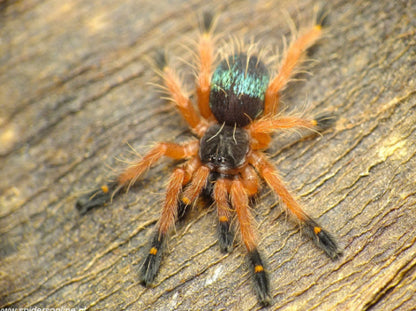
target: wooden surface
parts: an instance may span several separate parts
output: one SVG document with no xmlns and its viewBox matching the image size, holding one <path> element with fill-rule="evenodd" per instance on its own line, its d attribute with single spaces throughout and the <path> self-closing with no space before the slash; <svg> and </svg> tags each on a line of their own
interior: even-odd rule
<svg viewBox="0 0 416 311">
<path fill-rule="evenodd" d="M 199 209 L 184 223 L 178 226 L 153 289 L 145 289 L 138 282 L 138 267 L 145 254 L 145 246 L 157 219 L 166 181 L 175 164 L 168 161 L 150 171 L 137 187 L 107 206 L 81 217 L 74 208 L 76 198 L 113 175 L 112 171 L 125 167 L 118 159 L 135 159 L 128 143 L 141 155 L 156 141 L 182 141 L 188 137 L 185 124 L 149 83 L 156 77 L 146 59 L 161 47 L 167 49 L 177 69 L 188 69 L 183 76 L 192 88 L 192 73 L 175 55 L 189 61 L 192 55 L 182 46 L 197 34 L 195 15 L 207 9 L 221 11 L 217 29 L 227 34 L 256 39 L 267 48 L 283 47 L 281 37 L 291 34 L 285 12 L 309 20 L 315 3 L 311 1 L 232 1 L 210 5 L 203 1 L 95 1 L 22 0 L 0 1 L 0 306 L 85 308 L 92 310 L 255 310 L 260 308 L 252 289 L 243 247 L 239 246 L 229 255 L 222 255 L 216 243 L 215 216 L 212 209 Z M 295 142 L 296 135 L 277 135 L 270 153 L 282 176 L 310 214 L 336 236 L 345 253 L 341 260 L 333 263 L 307 239 L 300 234 L 298 228 L 282 214 L 275 196 L 264 189 L 253 212 L 257 221 L 261 248 L 268 257 L 274 303 L 270 310 L 409 310 L 415 305 L 416 269 L 416 156 L 416 76 L 416 5 L 414 1 L 353 1 L 335 0 L 329 5 L 330 23 L 329 33 L 312 54 L 314 60 L 305 81 L 293 84 L 287 90 L 284 103 L 295 110 L 305 110 L 306 101 L 312 115 L 327 111 L 337 112 L 339 118 L 335 126 L 322 136 Z"/>
</svg>

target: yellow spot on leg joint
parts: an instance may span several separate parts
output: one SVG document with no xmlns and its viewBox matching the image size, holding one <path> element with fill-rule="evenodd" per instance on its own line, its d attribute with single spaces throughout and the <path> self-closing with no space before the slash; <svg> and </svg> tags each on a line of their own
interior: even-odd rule
<svg viewBox="0 0 416 311">
<path fill-rule="evenodd" d="M 158 251 L 155 247 L 152 247 L 149 252 L 149 254 L 154 255 L 156 255 Z"/>
<path fill-rule="evenodd" d="M 262 265 L 256 265 L 254 269 L 254 272 L 257 273 L 264 271 L 264 269 Z"/>
<path fill-rule="evenodd" d="M 191 202 L 189 198 L 187 197 L 183 197 L 182 200 L 182 202 L 186 204 L 187 205 L 189 205 Z"/>
<path fill-rule="evenodd" d="M 219 219 L 220 222 L 228 222 L 228 218 L 225 216 L 220 216 Z"/>
<path fill-rule="evenodd" d="M 319 227 L 314 227 L 314 232 L 317 236 L 321 231 L 322 229 Z"/>
</svg>

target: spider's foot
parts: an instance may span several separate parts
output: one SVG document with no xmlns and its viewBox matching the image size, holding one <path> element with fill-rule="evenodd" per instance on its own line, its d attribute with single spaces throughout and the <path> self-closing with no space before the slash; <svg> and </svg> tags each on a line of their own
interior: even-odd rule
<svg viewBox="0 0 416 311">
<path fill-rule="evenodd" d="M 213 26 L 214 17 L 212 13 L 213 12 L 207 11 L 203 13 L 202 22 L 202 31 L 205 33 L 209 33 Z"/>
<path fill-rule="evenodd" d="M 76 209 L 82 214 L 86 213 L 93 208 L 102 206 L 109 202 L 116 193 L 120 190 L 117 182 L 111 182 L 87 194 L 80 197 L 77 201 L 75 205 Z"/>
<path fill-rule="evenodd" d="M 322 5 L 319 9 L 316 16 L 316 25 L 319 25 L 320 27 L 324 27 L 328 26 L 329 22 L 329 20 L 328 16 L 329 16 L 327 8 L 325 5 Z"/>
<path fill-rule="evenodd" d="M 229 253 L 233 250 L 234 234 L 229 221 L 226 217 L 220 217 L 218 225 L 218 230 L 219 244 L 220 248 L 223 253 Z"/>
<path fill-rule="evenodd" d="M 156 66 L 159 70 L 163 70 L 167 65 L 167 61 L 166 54 L 165 50 L 161 49 L 160 49 L 158 50 L 157 50 L 155 55 L 154 57 L 154 61 Z"/>
<path fill-rule="evenodd" d="M 319 131 L 323 131 L 327 129 L 332 127 L 335 123 L 337 119 L 337 118 L 335 115 L 331 114 L 321 114 L 317 116 L 316 115 L 315 121 L 317 130 Z"/>
<path fill-rule="evenodd" d="M 252 272 L 254 283 L 254 289 L 260 303 L 265 306 L 270 305 L 272 301 L 272 298 L 270 292 L 270 282 L 268 274 L 265 270 L 264 264 L 260 254 L 257 249 L 255 249 L 249 252 L 250 268 Z"/>
<path fill-rule="evenodd" d="M 159 270 L 162 257 L 165 238 L 164 234 L 156 232 L 151 242 L 151 246 L 149 252 L 140 269 L 140 273 L 139 277 L 142 284 L 146 286 L 150 286 L 153 282 Z"/>
<path fill-rule="evenodd" d="M 309 218 L 305 223 L 304 231 L 307 236 L 311 237 L 314 243 L 320 248 L 333 260 L 335 260 L 341 257 L 343 253 L 339 248 L 334 238 L 318 224 L 314 220 Z"/>
</svg>

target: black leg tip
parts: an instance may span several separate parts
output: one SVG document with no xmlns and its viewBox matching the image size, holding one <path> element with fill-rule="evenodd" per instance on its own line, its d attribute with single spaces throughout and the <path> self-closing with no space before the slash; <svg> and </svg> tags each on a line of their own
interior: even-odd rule
<svg viewBox="0 0 416 311">
<path fill-rule="evenodd" d="M 329 24 L 329 16 L 327 7 L 324 5 L 322 5 L 319 9 L 316 18 L 316 24 L 322 27 L 327 27 Z"/>
<path fill-rule="evenodd" d="M 156 232 L 151 240 L 151 246 L 145 259 L 140 269 L 139 278 L 142 284 L 147 287 L 151 286 L 159 270 L 162 258 L 163 252 L 164 247 L 165 235 L 158 232 Z"/>
<path fill-rule="evenodd" d="M 101 206 L 101 204 L 97 204 L 93 203 L 91 205 L 91 201 L 89 196 L 84 196 L 80 198 L 79 198 L 76 203 L 75 206 L 78 211 L 81 215 L 85 215 L 87 212 L 95 207 Z"/>
<path fill-rule="evenodd" d="M 160 267 L 160 264 L 162 256 L 160 255 L 156 255 L 148 254 L 140 270 L 139 278 L 141 283 L 142 284 L 146 287 L 151 287 L 152 284 L 157 274 Z"/>
<path fill-rule="evenodd" d="M 154 61 L 156 66 L 159 70 L 163 70 L 167 65 L 167 61 L 166 54 L 165 50 L 161 49 L 160 49 L 158 50 L 157 50 L 155 55 L 154 57 Z"/>
<path fill-rule="evenodd" d="M 323 131 L 332 127 L 335 123 L 337 119 L 337 117 L 333 114 L 321 114 L 315 117 L 316 124 L 316 127 L 318 131 Z"/>
<path fill-rule="evenodd" d="M 339 249 L 337 244 L 334 239 L 329 233 L 324 230 L 323 230 L 317 234 L 318 242 L 321 246 L 320 246 L 332 260 L 336 260 L 340 258 L 343 254 L 342 250 Z"/>
<path fill-rule="evenodd" d="M 334 238 L 318 224 L 312 219 L 308 219 L 305 226 L 304 230 L 306 235 L 310 237 L 317 246 L 321 249 L 333 260 L 339 259 L 343 254 L 342 250 L 340 250 Z"/>
<path fill-rule="evenodd" d="M 208 33 L 211 29 L 213 25 L 214 16 L 212 12 L 211 11 L 207 11 L 203 13 L 202 20 L 202 30 L 204 33 Z"/>
<path fill-rule="evenodd" d="M 268 274 L 265 269 L 263 261 L 261 256 L 257 249 L 249 252 L 250 268 L 252 272 L 254 284 L 254 290 L 257 296 L 259 303 L 265 306 L 269 306 L 272 302 L 272 298 L 270 292 L 270 282 Z"/>
<path fill-rule="evenodd" d="M 218 230 L 219 244 L 221 252 L 226 253 L 231 253 L 233 249 L 234 235 L 234 234 L 229 222 L 219 222 L 218 226 Z"/>
<path fill-rule="evenodd" d="M 259 272 L 254 274 L 254 289 L 256 293 L 259 303 L 264 306 L 270 306 L 272 302 L 272 298 L 270 292 L 270 287 L 268 275 L 263 271 L 264 272 Z"/>
<path fill-rule="evenodd" d="M 117 182 L 112 182 L 89 193 L 79 198 L 76 203 L 75 206 L 81 215 L 85 214 L 93 208 L 100 207 L 111 201 L 112 197 L 116 195 L 119 191 Z"/>
</svg>

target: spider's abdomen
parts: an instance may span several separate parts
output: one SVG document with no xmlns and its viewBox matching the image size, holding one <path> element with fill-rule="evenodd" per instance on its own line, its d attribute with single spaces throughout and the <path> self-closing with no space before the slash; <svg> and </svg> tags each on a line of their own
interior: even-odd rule
<svg viewBox="0 0 416 311">
<path fill-rule="evenodd" d="M 218 122 L 233 126 L 235 125 L 242 127 L 248 124 L 262 114 L 264 107 L 264 99 L 269 81 L 269 74 L 267 69 L 263 63 L 255 56 L 248 57 L 246 54 L 236 54 L 224 60 L 219 64 L 214 72 L 211 80 L 210 103 L 211 110 Z"/>
<path fill-rule="evenodd" d="M 228 174 L 232 170 L 242 166 L 246 161 L 246 157 L 249 150 L 249 136 L 246 130 L 236 127 L 217 124 L 213 124 L 206 132 L 200 142 L 200 146 L 199 155 L 202 163 L 209 167 L 213 171 L 224 174 Z"/>
</svg>

